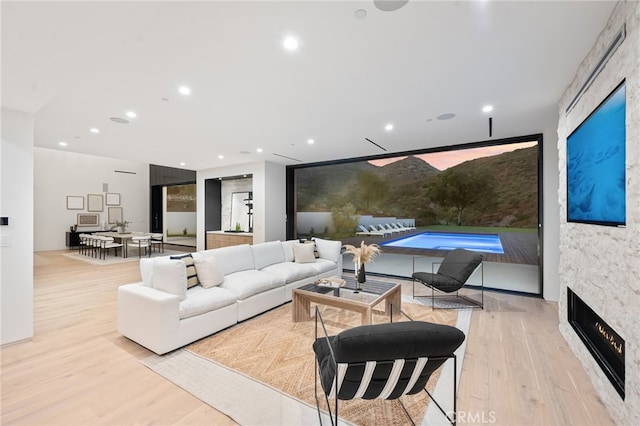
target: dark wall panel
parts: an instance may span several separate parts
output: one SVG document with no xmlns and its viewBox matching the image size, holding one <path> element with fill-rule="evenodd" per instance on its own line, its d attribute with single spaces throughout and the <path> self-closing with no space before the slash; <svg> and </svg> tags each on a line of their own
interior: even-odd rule
<svg viewBox="0 0 640 426">
<path fill-rule="evenodd" d="M 154 186 L 158 185 L 163 186 L 191 183 L 196 183 L 196 173 L 195 171 L 150 164 L 150 185 Z"/>
<path fill-rule="evenodd" d="M 221 230 L 221 181 L 217 179 L 207 179 L 205 182 L 205 231 L 204 240 L 206 243 L 206 231 L 214 231 Z"/>
</svg>

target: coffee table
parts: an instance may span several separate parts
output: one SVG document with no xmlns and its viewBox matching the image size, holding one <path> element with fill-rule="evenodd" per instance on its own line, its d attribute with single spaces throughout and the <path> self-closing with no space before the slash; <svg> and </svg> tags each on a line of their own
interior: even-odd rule
<svg viewBox="0 0 640 426">
<path fill-rule="evenodd" d="M 356 291 L 356 280 L 350 277 L 345 277 L 346 284 L 342 287 L 336 288 L 321 286 L 314 284 L 309 284 L 293 290 L 292 295 L 292 321 L 297 322 L 311 320 L 310 309 L 310 303 L 313 302 L 317 304 L 330 306 L 356 312 L 361 314 L 361 324 L 372 324 L 372 311 L 374 307 L 383 302 L 385 303 L 385 313 L 389 314 L 391 310 L 391 303 L 396 309 L 401 309 L 401 284 L 372 280 L 368 280 L 362 284 L 360 290 Z"/>
</svg>

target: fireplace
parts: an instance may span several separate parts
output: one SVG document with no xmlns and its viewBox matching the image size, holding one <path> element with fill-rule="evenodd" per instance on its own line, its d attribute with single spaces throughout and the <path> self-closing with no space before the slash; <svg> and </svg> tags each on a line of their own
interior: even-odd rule
<svg viewBox="0 0 640 426">
<path fill-rule="evenodd" d="M 625 396 L 625 342 L 614 329 L 610 326 L 568 287 L 568 321 L 587 348 L 623 400 Z"/>
</svg>

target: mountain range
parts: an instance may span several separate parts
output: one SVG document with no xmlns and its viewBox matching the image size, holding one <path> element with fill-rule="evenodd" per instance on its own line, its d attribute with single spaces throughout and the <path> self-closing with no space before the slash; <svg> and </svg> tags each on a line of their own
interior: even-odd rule
<svg viewBox="0 0 640 426">
<path fill-rule="evenodd" d="M 429 196 L 430 187 L 441 171 L 416 156 L 410 156 L 383 166 L 376 166 L 364 161 L 310 167 L 296 170 L 297 211 L 330 211 L 334 207 L 352 203 L 358 214 L 370 214 L 376 216 L 395 216 L 401 218 L 415 218 L 418 225 L 453 223 L 454 215 L 451 210 L 432 202 Z M 499 155 L 469 160 L 450 169 L 467 173 L 485 173 L 489 175 L 493 184 L 493 200 L 491 208 L 487 211 L 468 209 L 463 222 L 467 225 L 487 226 L 537 227 L 538 219 L 538 173 L 537 146 L 504 153 Z"/>
</svg>

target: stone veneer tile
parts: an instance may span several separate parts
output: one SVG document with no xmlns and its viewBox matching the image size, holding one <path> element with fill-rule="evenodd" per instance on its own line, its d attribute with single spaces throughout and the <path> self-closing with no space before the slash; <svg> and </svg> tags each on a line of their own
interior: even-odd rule
<svg viewBox="0 0 640 426">
<path fill-rule="evenodd" d="M 636 313 L 640 311 L 640 1 L 624 1 L 617 4 L 607 25 L 577 71 L 575 78 L 559 102 L 558 148 L 559 152 L 559 202 L 562 215 L 560 219 L 560 259 L 559 266 L 560 286 L 559 315 L 561 332 L 585 367 L 600 396 L 617 424 L 640 424 L 640 323 Z M 566 138 L 625 77 L 626 81 L 627 135 L 626 152 L 627 226 L 622 228 L 570 223 L 566 223 Z M 573 330 L 567 322 L 567 285 L 587 303 L 625 339 L 626 399 L 622 400 Z M 569 115 L 565 116 L 565 109 L 597 62 L 624 21 L 626 25 L 626 39 Z"/>
</svg>

